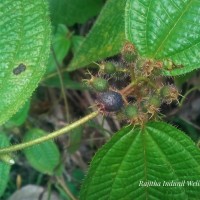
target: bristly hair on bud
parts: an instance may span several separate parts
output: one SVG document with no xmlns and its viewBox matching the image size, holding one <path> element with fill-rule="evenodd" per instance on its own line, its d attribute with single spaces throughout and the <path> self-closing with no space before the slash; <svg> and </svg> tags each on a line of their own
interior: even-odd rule
<svg viewBox="0 0 200 200">
<path fill-rule="evenodd" d="M 137 105 L 132 105 L 130 104 L 128 105 L 124 108 L 124 112 L 125 116 L 129 119 L 132 119 L 138 116 L 138 111 L 139 113 Z"/>
<path fill-rule="evenodd" d="M 172 85 L 166 85 L 164 78 L 161 73 L 163 68 L 169 70 L 174 67 L 173 61 L 167 60 L 161 61 L 142 57 L 138 54 L 133 44 L 126 42 L 120 54 L 114 57 L 108 58 L 100 63 L 96 63 L 99 67 L 99 69 L 96 77 L 90 74 L 91 78 L 87 82 L 90 87 L 96 92 L 96 105 L 102 114 L 115 114 L 117 117 L 120 116 L 122 120 L 126 121 L 134 125 L 139 125 L 143 126 L 147 121 L 156 119 L 161 116 L 160 109 L 162 103 L 170 104 L 173 100 L 178 102 L 179 93 L 177 88 Z"/>
<path fill-rule="evenodd" d="M 178 89 L 173 85 L 165 85 L 167 86 L 163 86 L 160 91 L 160 95 L 164 98 L 163 101 L 168 104 L 170 104 L 174 101 L 177 101 L 178 103 L 178 98 L 180 95 Z"/>
<path fill-rule="evenodd" d="M 146 115 L 149 120 L 153 117 L 157 116 L 158 112 L 159 114 L 160 108 L 160 107 L 162 103 L 160 96 L 159 96 L 155 94 L 151 95 L 153 96 L 147 97 L 149 96 L 145 97 L 145 101 L 141 102 L 140 107 L 141 105 L 141 109 Z"/>
<path fill-rule="evenodd" d="M 95 78 L 91 78 L 93 79 L 89 81 L 90 85 L 98 92 L 104 92 L 108 90 L 109 89 L 109 85 L 107 80 L 106 79 L 94 77 Z"/>
<path fill-rule="evenodd" d="M 147 60 L 145 60 L 147 61 L 143 63 L 142 68 L 142 72 L 143 76 L 148 77 L 148 76 L 159 75 L 161 68 L 162 70 L 163 64 L 161 61 Z"/>
<path fill-rule="evenodd" d="M 130 64 L 128 63 L 133 63 L 137 60 L 138 56 L 138 55 L 134 46 L 132 43 L 127 42 L 123 47 L 122 52 L 121 50 L 122 57 L 125 63 Z"/>
<path fill-rule="evenodd" d="M 100 77 L 96 77 L 93 75 L 88 71 L 89 76 L 90 74 L 90 79 L 84 79 L 82 80 L 84 84 L 85 84 L 98 92 L 103 92 L 108 90 L 109 89 L 109 85 L 108 80 L 105 79 Z"/>
<path fill-rule="evenodd" d="M 107 62 L 103 62 L 100 66 L 100 71 L 106 74 L 110 74 L 110 75 L 115 73 L 116 71 L 116 67 L 115 63 L 109 61 Z"/>
</svg>

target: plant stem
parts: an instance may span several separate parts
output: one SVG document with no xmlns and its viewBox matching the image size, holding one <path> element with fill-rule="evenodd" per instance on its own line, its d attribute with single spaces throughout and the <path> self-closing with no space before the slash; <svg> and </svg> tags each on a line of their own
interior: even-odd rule
<svg viewBox="0 0 200 200">
<path fill-rule="evenodd" d="M 179 106 L 180 108 L 183 104 L 187 96 L 192 92 L 196 90 L 200 90 L 200 86 L 196 86 L 192 88 L 185 93 L 179 104 Z"/>
<path fill-rule="evenodd" d="M 25 148 L 30 147 L 34 145 L 39 144 L 48 140 L 54 139 L 55 138 L 70 131 L 79 126 L 96 117 L 99 113 L 100 112 L 96 111 L 94 112 L 93 112 L 79 120 L 69 125 L 52 133 L 45 136 L 40 137 L 28 142 L 20 143 L 22 144 L 13 145 L 8 147 L 2 148 L 0 150 L 0 154 L 5 154 L 20 150 Z"/>
<path fill-rule="evenodd" d="M 62 95 L 63 97 L 65 107 L 64 105 L 66 117 L 66 119 L 69 124 L 70 121 L 70 117 L 69 108 L 68 101 L 66 95 L 66 91 L 64 85 L 62 74 L 60 68 L 60 64 L 57 59 L 56 54 L 53 48 L 53 47 L 51 48 L 52 54 L 56 63 L 56 67 L 58 75 L 60 82 Z"/>
<path fill-rule="evenodd" d="M 56 177 L 57 182 L 58 182 L 65 192 L 71 199 L 72 200 L 77 200 L 72 193 L 68 187 L 65 183 L 64 179 L 62 178 L 64 177 Z"/>
<path fill-rule="evenodd" d="M 140 77 L 138 78 L 134 81 L 132 82 L 122 90 L 121 89 L 121 94 L 124 94 L 126 96 L 130 94 L 134 89 L 134 86 L 140 83 L 141 82 L 146 82 L 148 85 L 157 90 L 157 88 L 154 84 L 154 83 L 151 82 L 148 78 L 144 77 Z"/>
</svg>

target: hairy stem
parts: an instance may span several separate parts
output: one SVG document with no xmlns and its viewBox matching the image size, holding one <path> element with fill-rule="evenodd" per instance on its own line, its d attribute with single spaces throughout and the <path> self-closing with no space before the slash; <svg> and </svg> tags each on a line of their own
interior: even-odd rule
<svg viewBox="0 0 200 200">
<path fill-rule="evenodd" d="M 65 107 L 64 105 L 66 117 L 66 119 L 69 124 L 70 121 L 70 117 L 69 108 L 68 101 L 66 95 L 66 91 L 64 85 L 63 79 L 60 67 L 60 64 L 57 59 L 55 51 L 54 52 L 53 46 L 51 49 L 54 59 L 56 63 L 56 67 L 58 75 L 60 82 L 62 95 L 63 97 Z"/>
<path fill-rule="evenodd" d="M 145 77 L 140 77 L 138 78 L 134 81 L 132 82 L 122 90 L 120 91 L 122 95 L 123 94 L 125 96 L 129 95 L 130 93 L 134 91 L 134 86 L 135 86 L 142 82 L 146 82 L 149 86 L 157 90 L 157 88 L 153 82 L 147 78 Z"/>
<path fill-rule="evenodd" d="M 28 142 L 20 143 L 22 144 L 13 145 L 9 147 L 1 148 L 0 150 L 0 154 L 5 154 L 20 150 L 25 148 L 30 147 L 34 145 L 39 144 L 48 140 L 54 139 L 55 138 L 70 131 L 79 126 L 96 117 L 99 113 L 98 111 L 95 111 L 79 120 L 67 126 L 52 133 L 33 140 Z"/>
</svg>

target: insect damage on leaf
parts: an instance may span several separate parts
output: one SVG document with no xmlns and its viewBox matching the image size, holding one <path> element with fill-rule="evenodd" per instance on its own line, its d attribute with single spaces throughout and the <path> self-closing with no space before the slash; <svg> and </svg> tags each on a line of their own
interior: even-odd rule
<svg viewBox="0 0 200 200">
<path fill-rule="evenodd" d="M 13 69 L 13 74 L 18 75 L 25 71 L 26 69 L 26 65 L 22 63 L 20 63 L 17 67 Z"/>
</svg>

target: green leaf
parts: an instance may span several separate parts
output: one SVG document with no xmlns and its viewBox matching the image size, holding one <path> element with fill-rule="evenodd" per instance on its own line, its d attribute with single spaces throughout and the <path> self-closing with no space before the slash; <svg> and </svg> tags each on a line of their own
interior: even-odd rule
<svg viewBox="0 0 200 200">
<path fill-rule="evenodd" d="M 83 36 L 75 35 L 72 37 L 72 49 L 73 53 L 76 53 L 80 47 L 85 38 Z"/>
<path fill-rule="evenodd" d="M 46 2 L 43 0 L 37 0 L 33 1 L 29 0 L 15 0 L 17 1 L 8 0 L 0 2 L 0 16 L 1 20 L 0 25 L 0 47 L 1 51 L 0 62 L 0 114 L 0 125 L 10 118 L 24 104 L 27 98 L 31 96 L 42 76 L 44 74 L 46 61 L 49 53 L 50 37 L 50 23 L 48 17 L 48 10 Z"/>
<path fill-rule="evenodd" d="M 89 19 L 94 16 L 96 16 L 99 12 L 102 6 L 104 1 L 102 0 L 56 0 L 48 0 L 50 5 L 51 17 L 54 25 L 61 23 L 65 24 L 69 26 L 70 26 L 76 23 L 84 23 Z"/>
<path fill-rule="evenodd" d="M 9 119 L 10 120 L 6 122 L 5 126 L 8 128 L 10 128 L 14 126 L 20 126 L 26 121 L 30 107 L 30 100 L 29 100 L 22 106 L 24 107 L 20 108 L 20 110 Z"/>
<path fill-rule="evenodd" d="M 42 173 L 53 174 L 58 167 L 60 160 L 60 154 L 58 148 L 54 142 L 52 141 L 48 141 L 32 147 L 30 147 L 28 148 L 23 151 L 25 155 L 31 166 L 37 170 Z M 43 130 L 37 129 L 32 129 L 28 132 L 27 132 L 24 138 L 24 141 L 27 142 L 32 140 L 46 135 L 46 134 Z"/>
<path fill-rule="evenodd" d="M 68 72 L 64 72 L 62 75 L 64 85 L 66 89 L 78 90 L 82 90 L 87 89 L 86 85 L 84 85 L 84 84 L 77 81 L 72 80 Z M 45 81 L 41 84 L 50 87 L 60 88 L 61 86 L 60 80 L 58 75 L 56 76 L 54 76 L 45 80 L 43 80 Z"/>
<path fill-rule="evenodd" d="M 139 200 L 150 199 L 197 199 L 200 195 L 199 187 L 189 186 L 189 182 L 200 180 L 200 151 L 194 144 L 191 139 L 182 132 L 174 127 L 163 122 L 150 122 L 142 129 L 139 127 L 128 127 L 124 128 L 114 135 L 114 137 L 105 145 L 101 149 L 95 156 L 81 190 L 81 199 L 94 200 L 94 199 L 103 200 L 110 200 L 121 199 L 126 200 L 135 199 Z M 177 184 L 179 182 L 186 181 L 182 186 L 164 186 L 164 181 L 169 183 L 172 181 Z M 145 187 L 144 184 L 154 182 L 154 186 Z M 160 186 L 155 186 L 156 181 Z"/>
<path fill-rule="evenodd" d="M 2 196 L 7 186 L 7 184 L 9 179 L 10 167 L 11 169 L 10 165 L 5 162 L 4 163 L 1 159 L 0 161 L 0 196 Z M 9 146 L 9 140 L 6 134 L 5 134 L 1 132 L 0 135 L 0 148 Z"/>
<path fill-rule="evenodd" d="M 61 65 L 63 61 L 63 60 L 69 51 L 70 46 L 71 44 L 70 37 L 70 33 L 68 29 L 65 25 L 61 24 L 59 24 L 54 35 L 53 34 L 52 45 L 52 49 L 53 49 L 50 54 L 49 60 L 48 61 L 46 74 L 47 74 L 53 71 L 56 71 L 56 66 L 57 64 Z"/>
<path fill-rule="evenodd" d="M 200 67 L 200 58 L 199 54 L 200 48 L 200 24 L 199 15 L 200 1 L 194 0 L 159 0 L 155 1 L 147 0 L 128 0 L 127 2 L 125 18 L 126 24 L 126 36 L 135 45 L 141 56 L 161 60 L 169 59 L 178 65 L 184 65 L 184 67 L 177 68 L 170 71 L 165 70 L 164 74 L 169 75 L 177 75 L 189 72 Z"/>
<path fill-rule="evenodd" d="M 82 43 L 79 49 L 76 53 L 74 58 L 71 64 L 68 69 L 72 71 L 85 66 L 91 62 L 103 59 L 107 57 L 115 55 L 119 53 L 122 47 L 123 43 L 125 39 L 124 28 L 124 12 L 126 0 L 121 1 L 117 0 L 108 0 L 95 24 L 90 32 L 86 38 Z"/>
</svg>

